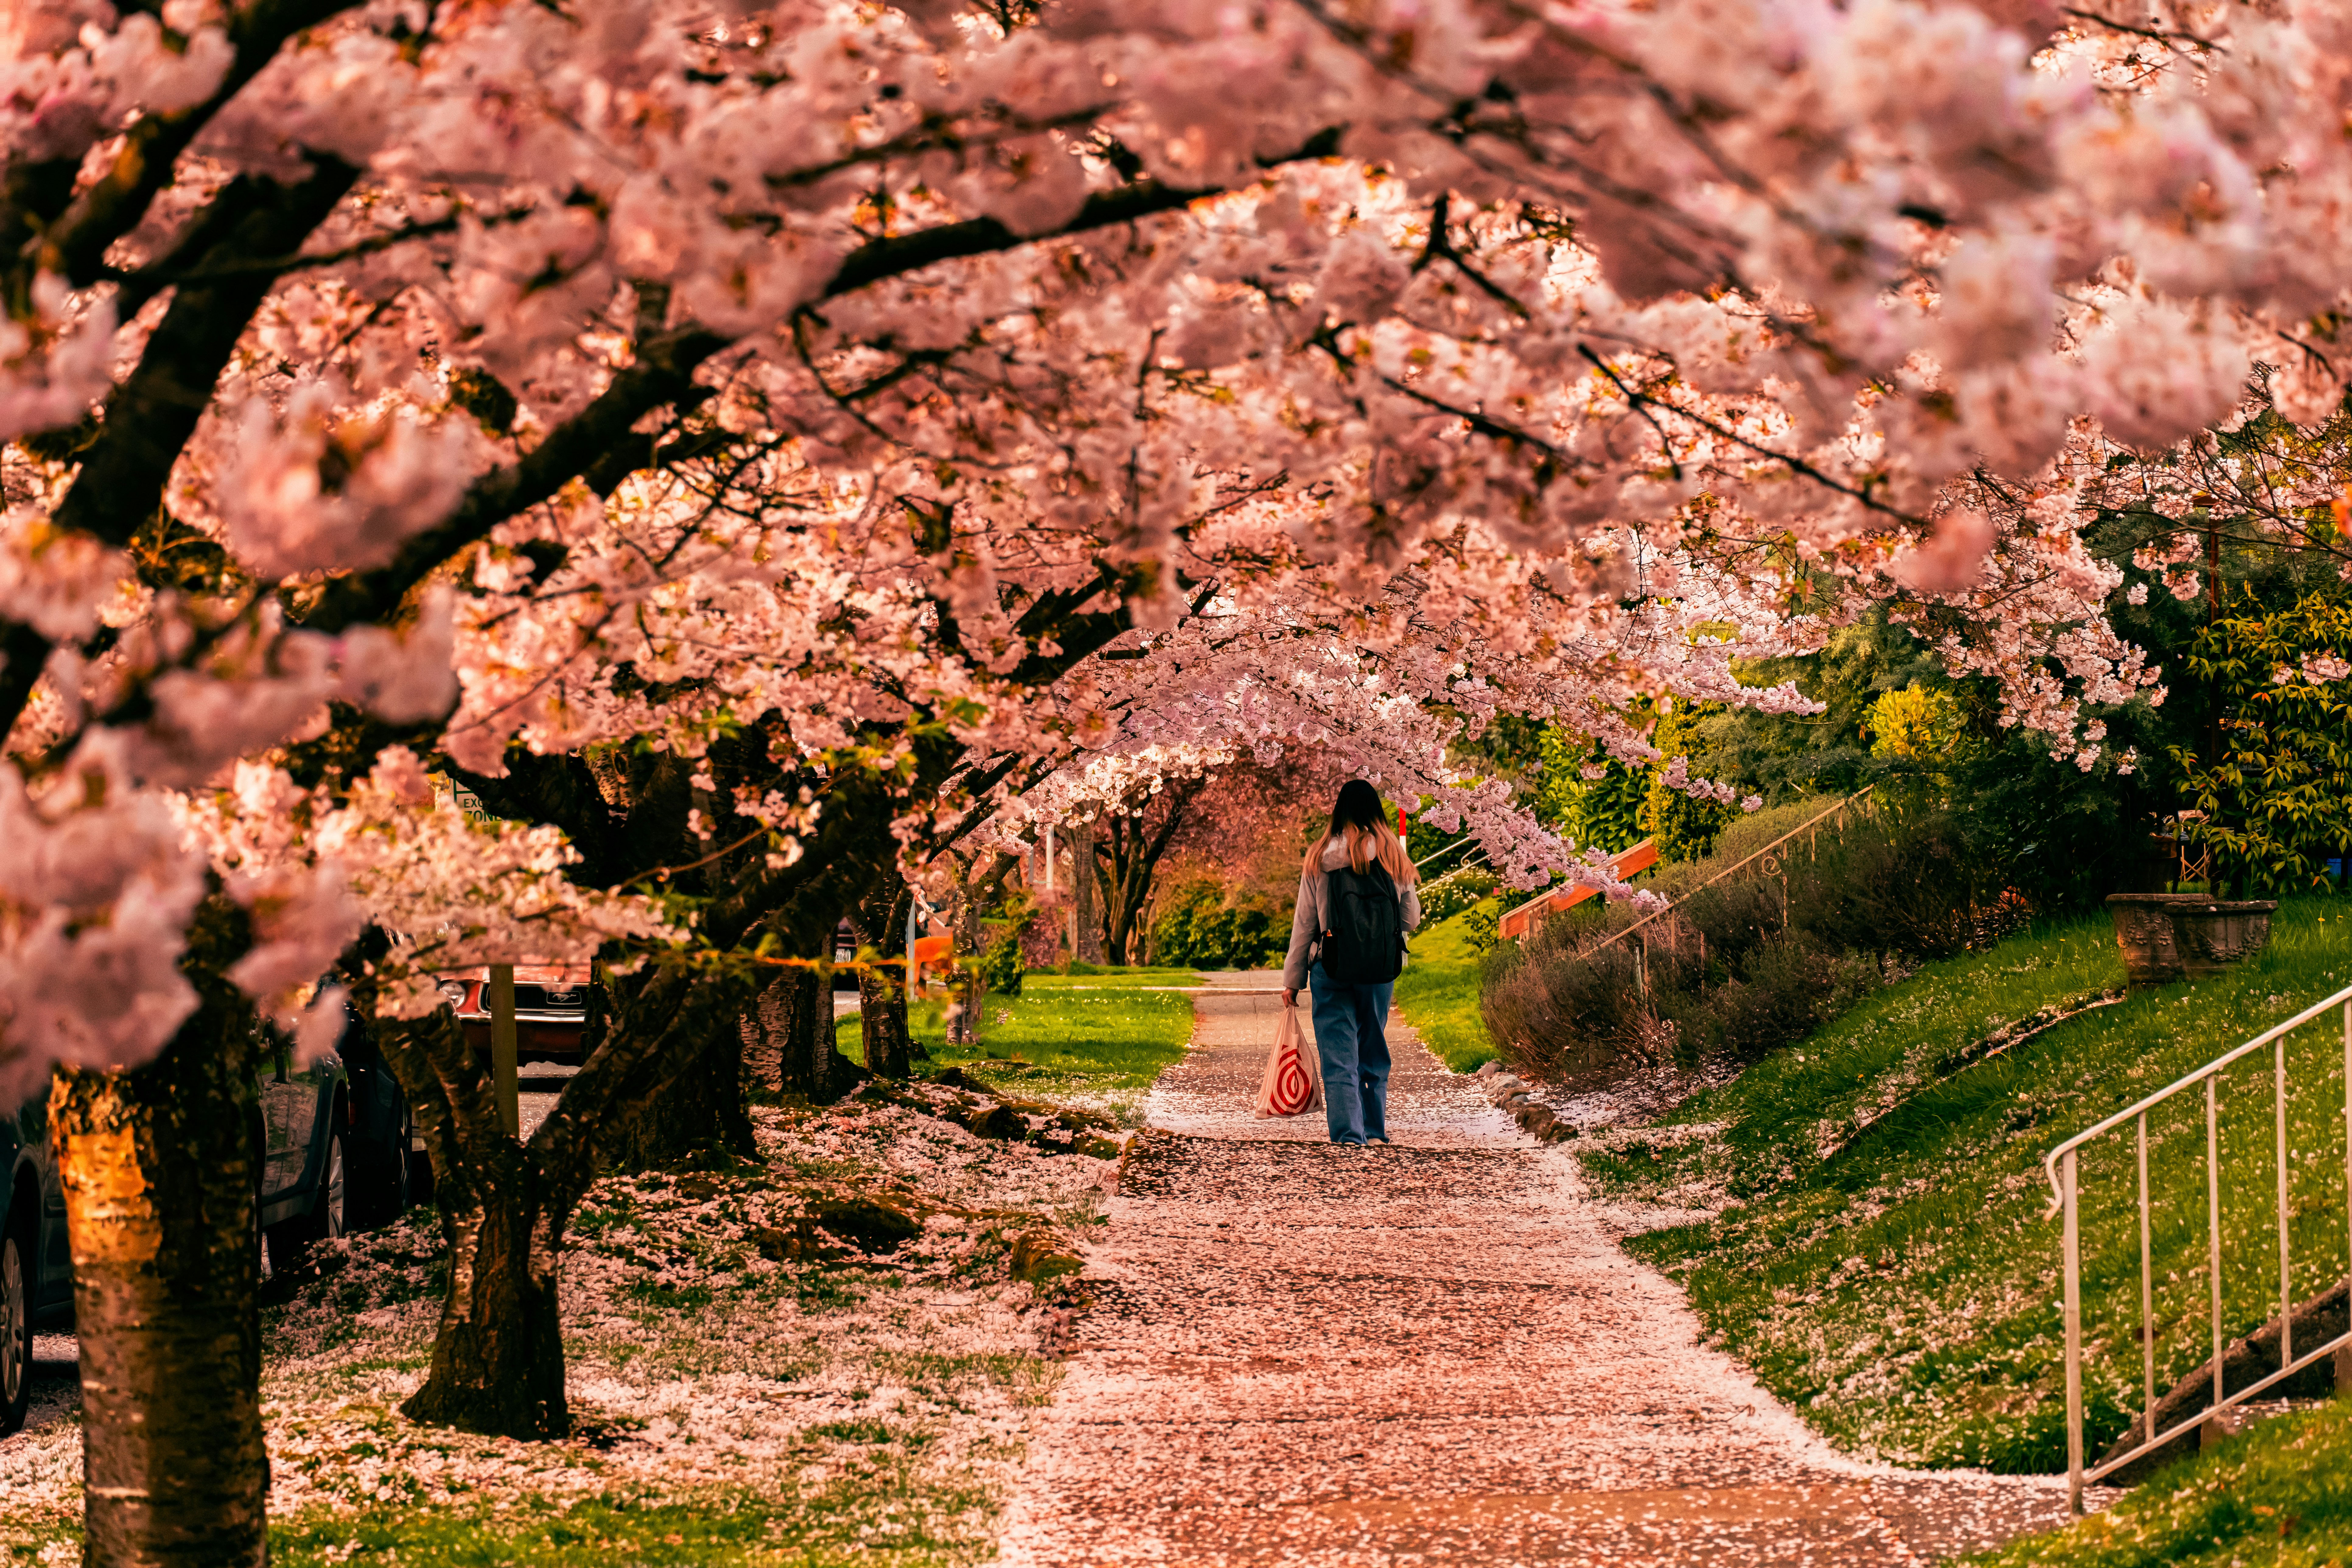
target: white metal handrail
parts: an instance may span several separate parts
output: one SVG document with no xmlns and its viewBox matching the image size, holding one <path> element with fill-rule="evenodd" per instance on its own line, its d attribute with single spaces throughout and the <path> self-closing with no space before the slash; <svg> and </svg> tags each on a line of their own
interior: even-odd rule
<svg viewBox="0 0 2352 1568">
<path fill-rule="evenodd" d="M 2080 1513 L 2084 1488 L 2193 1431 L 2222 1410 L 2242 1404 L 2352 1342 L 2350 1331 L 2295 1356 L 2293 1349 L 2286 1038 L 2292 1032 L 2336 1007 L 2343 1008 L 2347 1249 L 2352 1247 L 2352 986 L 2347 987 L 2053 1148 L 2043 1161 L 2054 1194 L 2053 1214 L 2063 1214 L 2062 1244 L 2070 1502 Z M 2083 1146 L 2128 1123 L 2136 1124 L 2140 1283 L 2140 1329 L 2145 1400 L 2140 1444 L 2095 1467 L 2084 1468 L 2077 1152 Z M 2159 1434 L 2153 1431 L 2157 1402 L 2148 1157 L 2148 1114 L 2156 1106 L 2200 1083 L 2205 1087 L 2208 1252 L 2213 1390 L 2209 1408 Z M 2219 1074 L 2267 1044 L 2273 1048 L 2274 1150 L 2281 1333 L 2279 1369 L 2231 1394 L 2225 1392 L 2222 1304 L 2219 1116 Z"/>
</svg>

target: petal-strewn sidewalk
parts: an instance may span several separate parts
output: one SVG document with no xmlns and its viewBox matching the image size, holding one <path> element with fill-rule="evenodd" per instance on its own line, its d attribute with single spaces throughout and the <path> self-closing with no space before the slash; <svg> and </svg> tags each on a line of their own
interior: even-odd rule
<svg viewBox="0 0 2352 1568">
<path fill-rule="evenodd" d="M 1268 1124 L 1248 1111 L 1278 996 L 1202 995 L 1193 1052 L 1162 1079 L 1089 1270 L 1094 1294 L 1066 1384 L 1038 1431 L 1003 1544 L 1007 1563 L 1040 1565 L 1304 1563 L 1918 1564 L 2063 1521 L 2063 1486 L 2039 1480 L 1899 1472 L 1849 1462 L 1818 1440 L 1729 1359 L 1698 1343 L 1698 1324 L 1674 1285 L 1621 1253 L 1606 1212 L 1585 1201 L 1570 1155 L 1528 1140 L 1397 1024 L 1390 1151 L 1341 1151 L 1324 1143 L 1319 1114 Z"/>
</svg>

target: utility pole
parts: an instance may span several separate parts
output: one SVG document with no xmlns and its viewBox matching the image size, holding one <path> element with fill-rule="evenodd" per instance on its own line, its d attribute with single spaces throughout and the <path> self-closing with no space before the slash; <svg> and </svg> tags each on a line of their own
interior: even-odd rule
<svg viewBox="0 0 2352 1568">
<path fill-rule="evenodd" d="M 489 969 L 490 1025 L 494 1092 L 502 1126 L 509 1137 L 520 1137 L 519 1094 L 519 1057 L 514 986 L 514 969 L 512 964 L 492 964 Z"/>
</svg>

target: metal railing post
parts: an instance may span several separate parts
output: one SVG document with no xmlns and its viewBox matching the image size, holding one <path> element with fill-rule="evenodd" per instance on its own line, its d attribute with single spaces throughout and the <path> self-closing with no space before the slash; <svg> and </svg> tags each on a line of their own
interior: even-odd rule
<svg viewBox="0 0 2352 1568">
<path fill-rule="evenodd" d="M 2147 1116 L 2144 1110 L 2137 1120 L 2137 1168 L 2141 1291 L 2141 1334 L 2143 1348 L 2144 1395 L 2143 1436 L 2153 1436 L 2156 1407 L 2150 1205 L 2147 1154 Z"/>
<path fill-rule="evenodd" d="M 2287 1129 L 2286 1036 L 2281 1034 L 2275 1044 L 2275 1073 L 2274 1077 L 2277 1215 L 2281 1311 L 2280 1364 L 2284 1367 L 2293 1363 L 2292 1340 L 2291 1245 L 2289 1231 L 2289 1153 Z"/>
<path fill-rule="evenodd" d="M 2218 1076 L 2205 1079 L 2206 1103 L 2208 1199 L 2212 1396 L 2212 1409 L 2217 1415 L 2224 1399 L 2222 1289 L 2221 1272 L 2221 1213 L 2219 1171 L 2218 1108 Z"/>
<path fill-rule="evenodd" d="M 2083 1475 L 2084 1457 L 2083 1417 L 2077 1166 L 2075 1152 L 2068 1151 L 2062 1160 L 2063 1221 L 2063 1307 L 2065 1346 L 2065 1388 L 2068 1430 L 2069 1497 L 2072 1512 L 2083 1512 Z"/>
</svg>

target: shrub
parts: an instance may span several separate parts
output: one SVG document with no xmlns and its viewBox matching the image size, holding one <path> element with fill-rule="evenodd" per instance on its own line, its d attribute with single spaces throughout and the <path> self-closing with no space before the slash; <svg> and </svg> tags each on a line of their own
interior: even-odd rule
<svg viewBox="0 0 2352 1568">
<path fill-rule="evenodd" d="M 1227 889 L 1214 879 L 1202 879 L 1184 883 L 1174 889 L 1151 924 L 1152 953 L 1157 963 L 1213 969 L 1259 969 L 1278 962 L 1287 948 L 1288 911 L 1278 912 L 1255 901 L 1231 902 Z"/>
<path fill-rule="evenodd" d="M 1020 996 L 1027 968 L 1021 931 L 1014 927 L 985 948 L 980 959 L 981 973 L 988 991 L 1010 996 Z"/>
<path fill-rule="evenodd" d="M 1992 939 L 2023 915 L 2022 902 L 1989 874 L 1958 820 L 1938 812 L 1889 810 L 1822 829 L 1710 887 L 1704 880 L 1771 841 L 1769 837 L 1726 831 L 1718 855 L 1678 872 L 1679 902 L 1633 936 L 1599 945 L 1643 918 L 1632 907 L 1586 905 L 1545 921 L 1523 946 L 1506 944 L 1487 958 L 1481 1000 L 1490 1032 L 1509 1062 L 1549 1078 L 1605 1073 L 1670 1056 L 1685 1068 L 1750 1061 L 1843 1012 L 1909 963 L 1948 955 Z M 1793 812 L 1783 834 L 1806 816 Z"/>
<path fill-rule="evenodd" d="M 1486 899 L 1498 886 L 1499 879 L 1494 871 L 1484 868 L 1462 868 L 1433 879 L 1422 886 L 1420 897 L 1423 921 L 1432 924 L 1449 918 Z"/>
</svg>

